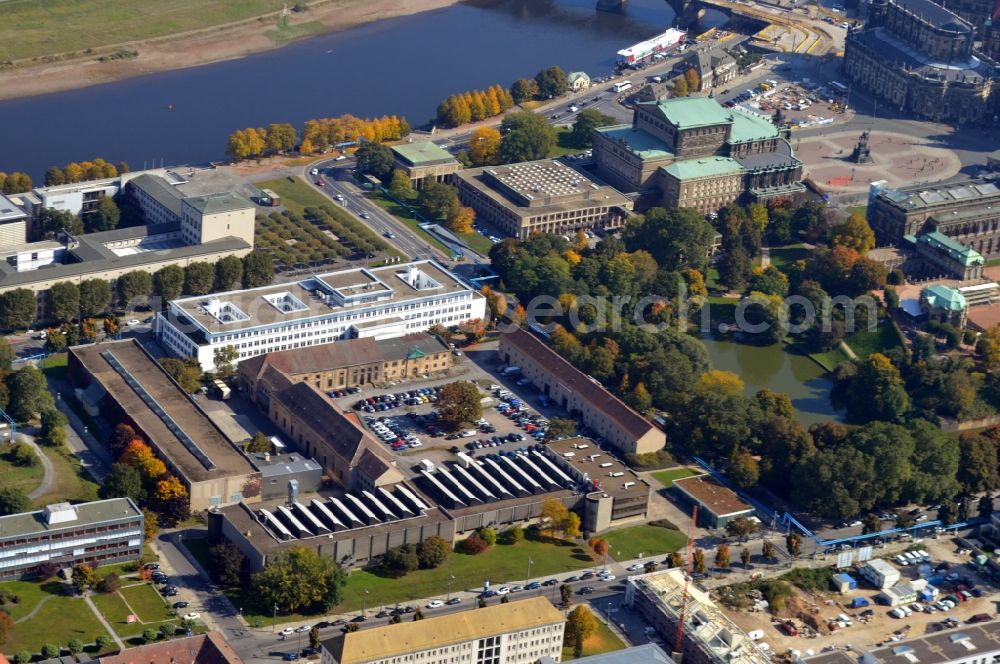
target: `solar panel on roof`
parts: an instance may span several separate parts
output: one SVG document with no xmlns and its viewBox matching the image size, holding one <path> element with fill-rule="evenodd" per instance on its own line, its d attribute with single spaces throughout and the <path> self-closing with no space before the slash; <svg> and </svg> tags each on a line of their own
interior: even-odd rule
<svg viewBox="0 0 1000 664">
<path fill-rule="evenodd" d="M 369 502 L 375 506 L 388 519 L 396 519 L 397 515 L 386 507 L 382 502 L 377 499 L 375 495 L 364 489 L 361 494 L 370 501 Z"/>
<path fill-rule="evenodd" d="M 295 539 L 295 537 L 280 520 L 277 519 L 272 513 L 265 509 L 261 509 L 260 514 L 264 516 L 265 521 L 278 531 L 286 539 Z"/>
<path fill-rule="evenodd" d="M 194 457 L 208 470 L 215 470 L 216 466 L 209 457 L 160 405 L 152 396 L 117 359 L 111 351 L 104 351 L 100 354 L 108 363 L 125 381 L 168 428 L 171 432 Z"/>
<path fill-rule="evenodd" d="M 433 474 L 429 473 L 425 470 L 421 470 L 421 473 L 427 481 L 428 481 L 443 495 L 451 500 L 455 503 L 465 505 L 465 503 L 458 498 L 453 492 L 442 484 Z"/>
<path fill-rule="evenodd" d="M 943 196 L 939 192 L 935 191 L 926 191 L 920 193 L 919 196 L 924 202 L 928 204 L 941 202 L 945 200 Z"/>
<path fill-rule="evenodd" d="M 315 508 L 336 527 L 346 527 L 327 507 L 327 506 L 317 499 L 313 499 L 310 504 Z"/>
<path fill-rule="evenodd" d="M 284 517 L 296 528 L 301 532 L 304 532 L 311 536 L 312 532 L 302 524 L 292 512 L 288 508 L 283 505 L 279 505 L 277 508 L 278 512 Z"/>
<path fill-rule="evenodd" d="M 294 505 L 298 513 L 302 515 L 308 522 L 312 524 L 317 534 L 319 534 L 323 531 L 329 531 L 330 529 L 319 520 L 306 506 L 299 502 L 295 502 Z"/>
<path fill-rule="evenodd" d="M 430 508 L 407 487 L 402 484 L 396 485 L 396 490 L 402 495 L 409 500 L 414 507 L 419 510 L 429 510 Z"/>
<path fill-rule="evenodd" d="M 382 487 L 377 488 L 384 498 L 398 510 L 399 514 L 411 514 L 414 512 L 409 508 L 392 493 Z"/>
<path fill-rule="evenodd" d="M 974 185 L 981 195 L 989 195 L 993 194 L 1000 193 L 1000 188 L 996 187 L 996 183 L 989 183 Z"/>
<path fill-rule="evenodd" d="M 952 198 L 960 200 L 972 197 L 974 195 L 972 191 L 964 187 L 956 187 L 948 190 L 948 193 Z"/>
</svg>

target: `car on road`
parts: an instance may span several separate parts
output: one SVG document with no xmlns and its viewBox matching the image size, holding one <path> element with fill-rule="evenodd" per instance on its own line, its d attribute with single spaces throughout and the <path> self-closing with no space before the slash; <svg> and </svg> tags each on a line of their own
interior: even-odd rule
<svg viewBox="0 0 1000 664">
<path fill-rule="evenodd" d="M 497 595 L 503 596 L 508 594 L 512 591 L 511 590 L 508 586 L 502 586 L 496 590 Z"/>
<path fill-rule="evenodd" d="M 140 324 L 140 321 L 137 319 L 130 319 L 126 321 L 126 326 L 135 326 Z M 156 567 L 152 568 L 146 568 L 149 569 L 158 569 L 158 564 Z"/>
<path fill-rule="evenodd" d="M 431 600 L 426 606 L 426 608 L 431 609 L 435 609 L 444 606 L 444 602 L 440 600 Z"/>
<path fill-rule="evenodd" d="M 310 647 L 303 648 L 302 652 L 302 656 L 309 657 L 309 656 L 319 654 L 319 650 L 316 648 L 310 646 Z"/>
<path fill-rule="evenodd" d="M 288 627 L 283 629 L 278 633 L 283 636 L 287 636 L 291 635 L 295 633 L 295 629 Z"/>
<path fill-rule="evenodd" d="M 200 613 L 196 612 L 192 612 L 185 614 L 183 617 L 184 620 L 198 620 L 200 617 Z"/>
<path fill-rule="evenodd" d="M 536 581 L 530 583 L 525 586 L 525 590 L 536 590 L 540 588 L 541 587 L 541 583 Z"/>
<path fill-rule="evenodd" d="M 318 168 L 314 168 L 312 169 L 311 170 L 311 174 L 315 176 L 319 174 L 319 172 Z"/>
<path fill-rule="evenodd" d="M 384 231 L 384 236 L 390 239 L 394 239 L 395 238 L 395 234 L 391 231 L 386 231 L 385 233 Z"/>
<path fill-rule="evenodd" d="M 290 652 L 283 655 L 283 661 L 299 661 L 300 657 L 299 653 Z"/>
<path fill-rule="evenodd" d="M 295 629 L 296 632 L 302 633 L 307 632 L 311 630 L 311 626 L 309 625 L 303 625 L 298 628 Z"/>
<path fill-rule="evenodd" d="M 609 574 L 601 574 L 599 578 L 603 581 L 608 582 L 608 581 L 612 581 L 616 579 L 616 576 L 612 574 L 608 573 Z"/>
<path fill-rule="evenodd" d="M 564 580 L 565 583 L 571 583 L 576 582 L 581 580 L 582 579 L 578 576 L 571 576 Z"/>
<path fill-rule="evenodd" d="M 176 602 L 172 605 L 174 609 L 181 609 L 186 608 L 189 606 L 189 602 L 185 601 L 179 601 L 177 602 Z"/>
<path fill-rule="evenodd" d="M 341 155 L 337 157 L 336 156 L 335 161 L 341 161 L 346 159 L 346 157 L 345 155 Z"/>
<path fill-rule="evenodd" d="M 324 186 L 324 182 L 320 179 L 317 179 L 315 183 L 316 183 L 317 186 L 322 187 Z"/>
<path fill-rule="evenodd" d="M 578 594 L 582 595 L 591 594 L 594 592 L 594 588 L 589 586 L 586 586 L 581 588 L 578 592 Z"/>
<path fill-rule="evenodd" d="M 460 603 L 462 599 L 458 597 L 454 597 L 449 599 L 444 603 L 447 605 L 455 605 Z"/>
<path fill-rule="evenodd" d="M 370 214 L 366 211 L 362 211 L 358 214 L 364 219 L 370 219 Z"/>
<path fill-rule="evenodd" d="M 143 566 L 143 569 L 148 570 L 159 570 L 159 566 L 160 567 L 158 563 L 148 563 Z M 132 324 L 132 321 L 129 321 L 128 324 Z"/>
<path fill-rule="evenodd" d="M 344 200 L 344 199 L 343 195 L 339 194 L 339 193 L 335 195 L 336 200 L 343 202 Z"/>
<path fill-rule="evenodd" d="M 638 564 L 633 564 L 626 569 L 631 572 L 636 572 L 642 569 L 642 568 L 643 567 Z"/>
<path fill-rule="evenodd" d="M 549 579 L 542 583 L 542 585 L 547 587 L 550 586 L 555 585 L 559 583 L 558 579 L 552 578 L 554 579 Z"/>
</svg>

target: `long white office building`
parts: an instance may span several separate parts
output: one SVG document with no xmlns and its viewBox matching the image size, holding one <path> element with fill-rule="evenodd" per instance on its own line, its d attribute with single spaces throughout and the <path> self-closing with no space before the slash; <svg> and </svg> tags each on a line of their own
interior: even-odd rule
<svg viewBox="0 0 1000 664">
<path fill-rule="evenodd" d="M 159 342 L 177 356 L 196 358 L 205 371 L 214 370 L 214 354 L 217 349 L 233 346 L 243 359 L 266 353 L 362 337 L 381 339 L 399 337 L 425 330 L 437 324 L 451 326 L 475 319 L 486 319 L 487 304 L 483 296 L 436 262 L 426 260 L 377 268 L 360 268 L 309 276 L 299 281 L 257 288 L 175 300 L 156 318 L 156 334 Z"/>
</svg>

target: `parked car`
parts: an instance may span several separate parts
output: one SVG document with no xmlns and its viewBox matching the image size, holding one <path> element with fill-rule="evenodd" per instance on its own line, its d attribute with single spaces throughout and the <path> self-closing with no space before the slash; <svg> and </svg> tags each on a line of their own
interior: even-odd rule
<svg viewBox="0 0 1000 664">
<path fill-rule="evenodd" d="M 200 619 L 200 613 L 196 612 L 191 612 L 184 615 L 183 618 L 185 620 L 190 620 L 192 621 Z"/>
<path fill-rule="evenodd" d="M 283 629 L 278 633 L 283 636 L 287 636 L 291 635 L 295 633 L 295 629 L 288 627 Z"/>
<path fill-rule="evenodd" d="M 426 608 L 431 609 L 435 609 L 444 606 L 444 602 L 440 600 L 431 600 L 426 606 Z"/>
</svg>

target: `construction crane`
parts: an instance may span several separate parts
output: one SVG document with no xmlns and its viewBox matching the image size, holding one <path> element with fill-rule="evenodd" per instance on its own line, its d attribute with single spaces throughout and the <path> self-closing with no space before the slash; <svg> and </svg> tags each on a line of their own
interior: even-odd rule
<svg viewBox="0 0 1000 664">
<path fill-rule="evenodd" d="M 689 585 L 692 573 L 694 541 L 698 510 L 697 504 L 692 510 L 687 547 L 684 580 L 684 587 L 678 617 L 677 627 L 674 645 L 674 661 L 679 664 L 682 657 L 682 644 L 686 610 L 687 606 Z"/>
</svg>

